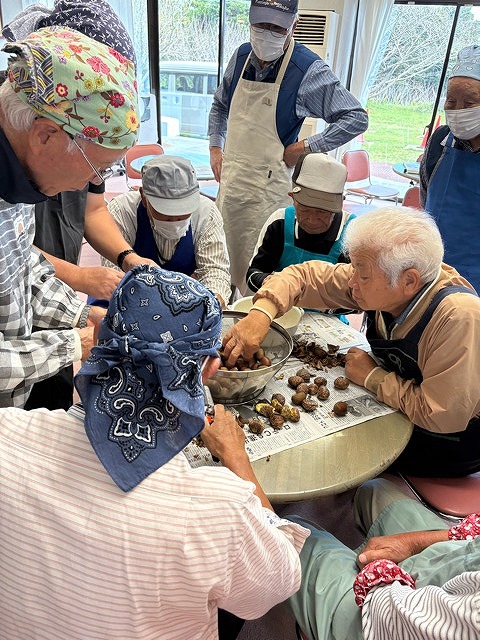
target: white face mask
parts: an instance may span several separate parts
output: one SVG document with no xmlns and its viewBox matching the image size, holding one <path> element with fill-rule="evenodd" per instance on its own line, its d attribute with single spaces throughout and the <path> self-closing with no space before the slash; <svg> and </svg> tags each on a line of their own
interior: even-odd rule
<svg viewBox="0 0 480 640">
<path fill-rule="evenodd" d="M 480 106 L 456 110 L 445 110 L 445 115 L 447 124 L 454 135 L 462 140 L 470 140 L 480 135 Z"/>
<path fill-rule="evenodd" d="M 170 240 L 180 239 L 187 234 L 190 223 L 190 217 L 184 220 L 173 222 L 175 221 L 161 221 L 151 217 L 151 221 L 156 232 L 163 237 Z"/>
<path fill-rule="evenodd" d="M 284 36 L 279 37 L 272 34 L 271 30 L 265 30 L 260 33 L 257 32 L 250 26 L 250 40 L 253 51 L 259 60 L 267 62 L 271 62 L 279 58 L 284 52 L 284 46 L 289 33 Z"/>
</svg>

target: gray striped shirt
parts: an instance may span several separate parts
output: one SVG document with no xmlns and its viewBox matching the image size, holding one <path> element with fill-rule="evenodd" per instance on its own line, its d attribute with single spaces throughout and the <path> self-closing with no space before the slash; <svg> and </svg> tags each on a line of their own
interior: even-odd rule
<svg viewBox="0 0 480 640">
<path fill-rule="evenodd" d="M 312 150 L 325 152 L 338 148 L 366 130 L 368 125 L 368 116 L 357 99 L 343 86 L 327 64 L 321 58 L 312 63 L 304 75 L 298 91 L 296 103 L 296 113 L 298 117 L 309 117 L 323 119 L 328 125 L 325 130 L 308 138 Z M 238 52 L 237 48 L 228 64 L 222 82 L 215 92 L 209 118 L 209 126 L 210 146 L 218 146 L 223 148 L 226 137 L 229 105 L 228 98 Z M 251 62 L 256 71 L 256 80 L 260 81 L 267 73 L 270 65 L 262 69 L 252 51 Z"/>
<path fill-rule="evenodd" d="M 363 636 L 365 640 L 478 640 L 480 636 L 480 571 L 463 572 L 441 586 L 428 585 L 414 590 L 397 582 L 387 586 L 380 586 L 373 589 L 368 595 L 362 610 L 362 622 Z"/>
</svg>

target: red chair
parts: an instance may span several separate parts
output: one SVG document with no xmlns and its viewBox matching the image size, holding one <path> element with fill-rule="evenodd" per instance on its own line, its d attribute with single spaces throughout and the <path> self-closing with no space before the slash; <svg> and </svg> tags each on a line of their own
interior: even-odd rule
<svg viewBox="0 0 480 640">
<path fill-rule="evenodd" d="M 408 189 L 405 193 L 403 200 L 403 206 L 415 208 L 421 210 L 423 209 L 420 203 L 420 188 L 417 186 L 413 186 Z"/>
<path fill-rule="evenodd" d="M 342 157 L 342 163 L 347 167 L 347 181 L 345 186 L 347 194 L 352 194 L 359 195 L 365 199 L 365 203 L 371 203 L 374 198 L 394 200 L 396 205 L 398 201 L 399 190 L 371 182 L 370 173 L 370 164 L 368 152 L 364 150 L 351 150 L 344 153 Z"/>
<path fill-rule="evenodd" d="M 164 152 L 163 148 L 160 144 L 154 143 L 148 144 L 138 144 L 129 149 L 126 153 L 125 158 L 125 162 L 127 181 L 127 185 L 129 189 L 133 189 L 134 187 L 130 180 L 141 180 L 141 172 L 133 168 L 131 164 L 133 160 L 146 156 L 162 155 Z M 141 184 L 137 182 L 137 186 Z"/>
<path fill-rule="evenodd" d="M 463 477 L 457 478 L 427 478 L 403 475 L 402 476 L 408 486 L 418 499 L 426 506 L 436 512 L 442 517 L 453 520 L 460 520 L 472 513 L 480 513 L 480 472 Z"/>
</svg>

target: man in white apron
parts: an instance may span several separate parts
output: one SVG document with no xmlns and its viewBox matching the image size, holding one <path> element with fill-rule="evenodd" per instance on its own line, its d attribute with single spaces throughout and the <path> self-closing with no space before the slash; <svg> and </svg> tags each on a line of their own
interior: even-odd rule
<svg viewBox="0 0 480 640">
<path fill-rule="evenodd" d="M 298 0 L 280 0 L 273 3 L 268 0 L 252 0 L 250 11 L 250 42 L 240 46 L 228 64 L 222 83 L 216 91 L 209 119 L 211 166 L 216 179 L 220 182 L 217 205 L 222 213 L 231 264 L 232 284 L 245 293 L 245 276 L 260 230 L 273 209 L 288 206 L 292 168 L 300 155 L 306 151 L 328 151 L 342 145 L 367 129 L 368 119 L 360 104 L 340 83 L 338 79 L 318 55 L 292 39 L 297 19 Z M 299 142 L 297 136 L 305 117 L 323 118 L 329 125 L 324 131 Z"/>
</svg>

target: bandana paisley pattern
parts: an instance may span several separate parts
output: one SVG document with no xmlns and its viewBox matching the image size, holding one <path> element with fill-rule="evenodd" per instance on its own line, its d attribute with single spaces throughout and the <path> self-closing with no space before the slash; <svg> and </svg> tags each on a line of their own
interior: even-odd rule
<svg viewBox="0 0 480 640">
<path fill-rule="evenodd" d="M 199 282 L 187 276 L 144 264 L 127 273 L 113 294 L 99 333 L 99 342 L 77 376 L 75 383 L 85 409 L 85 426 L 87 434 L 100 460 L 112 478 L 123 490 L 128 491 L 183 449 L 185 445 L 203 429 L 205 417 L 205 406 L 200 366 L 204 357 L 218 357 L 222 316 L 218 299 Z"/>
<path fill-rule="evenodd" d="M 130 366 L 124 367 L 114 367 L 105 375 L 99 375 L 92 379 L 93 384 L 100 384 L 100 394 L 96 402 L 98 410 L 107 414 L 111 419 L 111 423 L 108 434 L 109 440 L 119 446 L 125 459 L 129 463 L 133 462 L 145 449 L 154 449 L 157 445 L 157 431 L 176 431 L 179 427 L 178 419 L 181 412 L 169 402 L 161 402 L 158 393 L 158 389 L 152 393 L 145 387 L 143 379 L 135 374 Z"/>
</svg>

